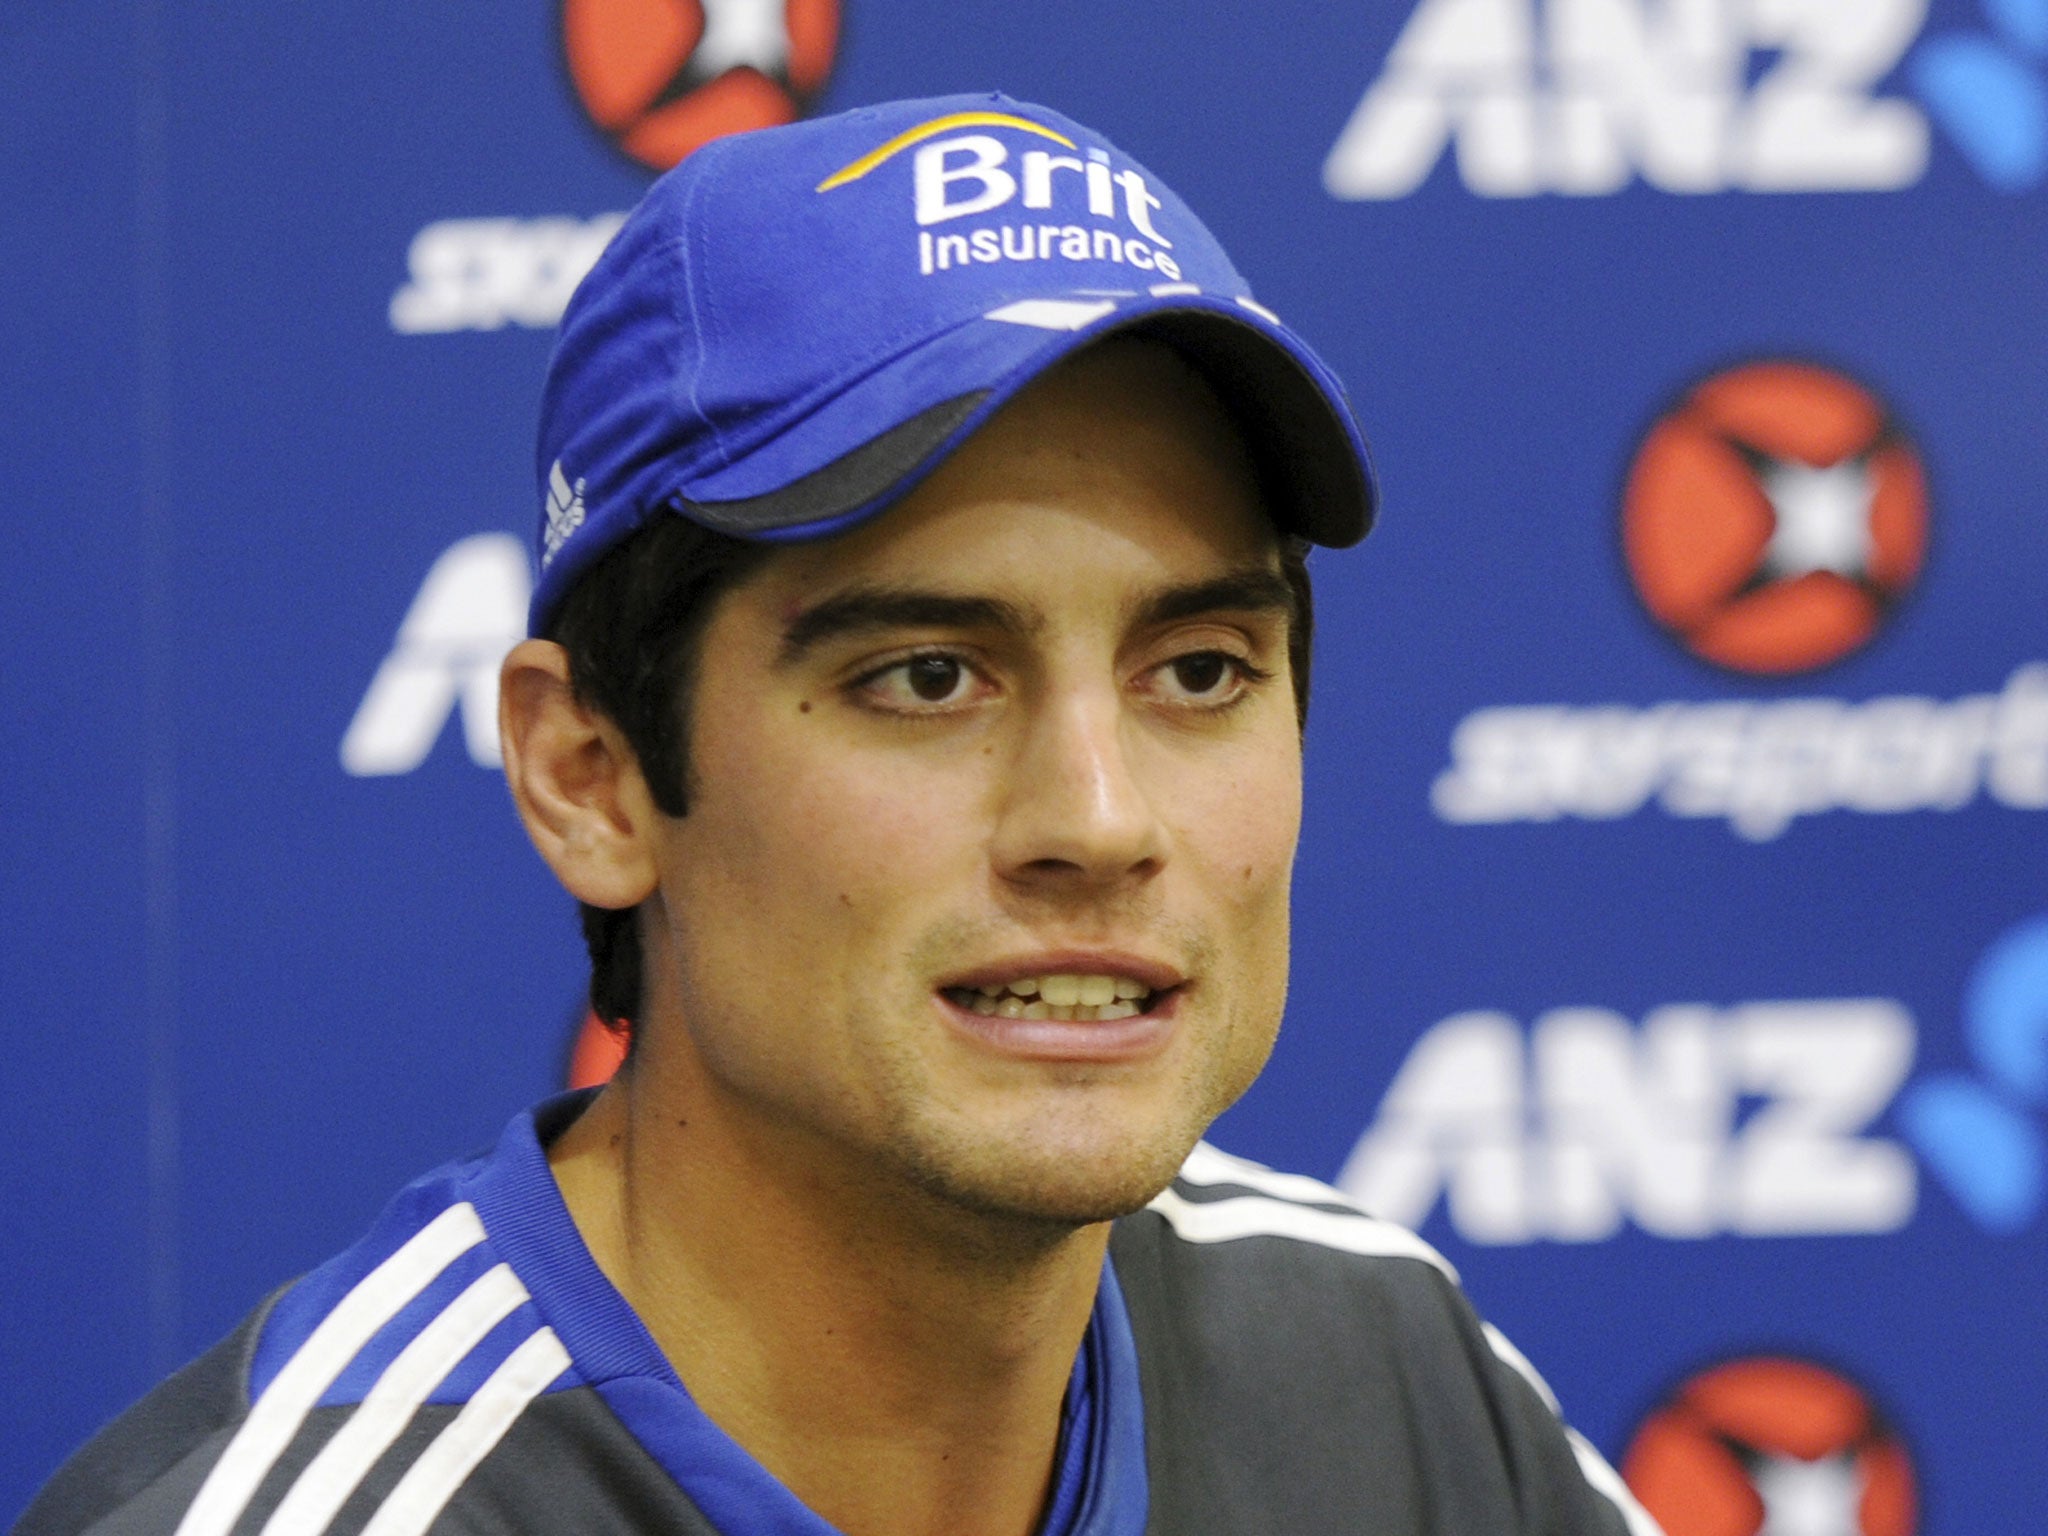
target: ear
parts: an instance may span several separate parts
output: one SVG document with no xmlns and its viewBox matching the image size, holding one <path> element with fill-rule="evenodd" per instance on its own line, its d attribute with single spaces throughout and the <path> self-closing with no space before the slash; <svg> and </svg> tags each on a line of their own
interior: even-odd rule
<svg viewBox="0 0 2048 1536">
<path fill-rule="evenodd" d="M 634 907 L 654 891 L 658 878 L 655 844 L 661 818 L 631 747 L 611 720 L 579 701 L 572 690 L 567 653 L 554 642 L 527 640 L 514 647 L 502 664 L 499 699 L 499 723 L 507 782 L 529 836 L 558 879 L 579 901 L 612 910 Z"/>
</svg>

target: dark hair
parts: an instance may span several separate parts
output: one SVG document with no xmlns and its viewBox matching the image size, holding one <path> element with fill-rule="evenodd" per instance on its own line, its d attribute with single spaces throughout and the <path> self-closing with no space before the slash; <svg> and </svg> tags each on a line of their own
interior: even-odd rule
<svg viewBox="0 0 2048 1536">
<path fill-rule="evenodd" d="M 773 548 L 705 529 L 679 516 L 661 514 L 610 550 L 569 588 L 546 635 L 565 648 L 575 698 L 607 716 L 627 738 L 657 808 L 673 818 L 686 814 L 691 784 L 687 746 L 691 698 L 699 646 L 715 601 L 759 565 Z M 590 1004 L 597 1016 L 613 1030 L 627 1030 L 640 1005 L 642 963 L 637 909 L 612 910 L 582 903 L 581 923 L 592 966 Z"/>
<path fill-rule="evenodd" d="M 574 695 L 612 720 L 631 746 L 657 808 L 673 818 L 685 815 L 692 786 L 688 747 L 691 696 L 702 637 L 716 601 L 762 563 L 774 546 L 746 541 L 699 527 L 679 516 L 660 515 L 609 551 L 566 593 L 546 636 L 565 647 Z M 591 962 L 590 1007 L 609 1028 L 628 1033 L 640 1006 L 642 955 L 637 909 L 612 910 L 581 904 L 581 923 Z M 1289 536 L 1281 540 L 1281 568 L 1294 597 L 1288 654 L 1299 722 L 1306 724 L 1313 615 L 1306 540 Z"/>
</svg>

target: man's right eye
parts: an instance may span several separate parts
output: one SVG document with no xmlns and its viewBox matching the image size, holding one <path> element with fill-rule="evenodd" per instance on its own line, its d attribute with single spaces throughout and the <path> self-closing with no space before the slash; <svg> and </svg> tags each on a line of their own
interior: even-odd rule
<svg viewBox="0 0 2048 1536">
<path fill-rule="evenodd" d="M 884 707 L 911 710 L 935 706 L 959 705 L 969 701 L 978 677 L 963 659 L 947 653 L 925 653 L 903 659 L 866 674 L 856 685 L 860 692 Z"/>
<path fill-rule="evenodd" d="M 945 656 L 922 656 L 904 664 L 907 682 L 911 691 L 923 701 L 933 703 L 947 702 L 958 690 L 965 676 L 965 669 L 956 658 Z"/>
</svg>

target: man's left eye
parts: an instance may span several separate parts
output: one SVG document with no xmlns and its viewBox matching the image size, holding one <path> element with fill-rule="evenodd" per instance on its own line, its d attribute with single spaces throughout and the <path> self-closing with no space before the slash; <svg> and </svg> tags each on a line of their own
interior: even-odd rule
<svg viewBox="0 0 2048 1536">
<path fill-rule="evenodd" d="M 1179 690 L 1190 695 L 1205 696 L 1215 692 L 1236 678 L 1232 659 L 1219 652 L 1201 652 L 1178 658 L 1168 665 Z"/>
<path fill-rule="evenodd" d="M 1249 660 L 1228 650 L 1191 651 L 1159 666 L 1150 690 L 1166 702 L 1219 710 L 1233 706 L 1269 675 Z"/>
</svg>

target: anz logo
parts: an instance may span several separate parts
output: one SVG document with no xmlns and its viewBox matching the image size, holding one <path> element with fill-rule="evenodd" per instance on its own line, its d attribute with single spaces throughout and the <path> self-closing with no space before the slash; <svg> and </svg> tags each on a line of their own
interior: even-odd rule
<svg viewBox="0 0 2048 1536">
<path fill-rule="evenodd" d="M 2048 1206 L 2048 915 L 2015 926 L 1988 949 L 1973 972 L 1965 994 L 1963 1035 L 1977 1071 L 1928 1076 L 1913 1084 L 1901 1102 L 1901 1123 L 1932 1171 L 1965 1210 L 1990 1231 L 2013 1234 L 2029 1228 Z"/>
<path fill-rule="evenodd" d="M 1611 1238 L 1627 1223 L 1662 1238 L 1891 1232 L 1911 1220 L 1917 1200 L 1916 1164 L 1903 1145 L 1867 1132 L 1905 1082 L 1916 1049 L 1913 1018 L 1894 1000 L 1867 999 L 1661 1006 L 1637 1023 L 1601 1007 L 1556 1007 L 1526 1029 L 1505 1012 L 1473 1011 L 1442 1019 L 1414 1045 L 1338 1179 L 1343 1190 L 1380 1216 L 1417 1227 L 1443 1199 L 1453 1229 L 1473 1243 L 1590 1242 Z"/>
<path fill-rule="evenodd" d="M 1551 1008 L 1526 1027 L 1495 1010 L 1456 1013 L 1429 1028 L 1411 1049 L 1338 1178 L 1343 1190 L 1382 1217 L 1418 1227 L 1440 1206 L 1460 1238 L 1481 1245 L 1602 1242 L 1629 1226 L 1662 1239 L 1883 1234 L 1903 1228 L 1918 1214 L 1923 1170 L 1979 1228 L 2004 1237 L 2034 1231 L 2048 1205 L 2048 915 L 2020 923 L 1987 947 L 1964 992 L 1962 1034 L 1976 1070 L 1913 1075 L 1919 1033 L 1907 1008 L 1887 998 L 1667 1004 L 1637 1021 L 1598 1007 Z M 1883 1134 L 1888 1118 L 1904 1135 Z"/>
<path fill-rule="evenodd" d="M 524 637 L 533 578 L 525 542 L 508 532 L 487 532 L 461 539 L 437 556 L 374 672 L 339 746 L 342 769 L 353 778 L 378 778 L 409 774 L 423 766 L 451 720 L 459 715 L 468 758 L 477 766 L 496 770 L 502 763 L 497 726 L 500 665 L 506 653 Z"/>
<path fill-rule="evenodd" d="M 1987 184 L 2008 193 L 2029 190 L 2048 178 L 2048 0 L 1978 0 L 1964 27 L 1930 29 L 1930 0 L 1421 0 L 1325 160 L 1324 186 L 1340 200 L 1395 199 L 1416 192 L 1448 154 L 1468 192 L 1489 197 L 1613 195 L 1636 181 L 1668 193 L 1896 191 L 1916 185 L 1928 171 L 1932 123 Z"/>
<path fill-rule="evenodd" d="M 1915 87 L 1968 160 L 1990 184 L 2009 193 L 2030 190 L 2048 179 L 2048 0 L 1982 0 L 1990 30 L 1932 37 L 1913 57 L 1909 71 Z"/>
</svg>

